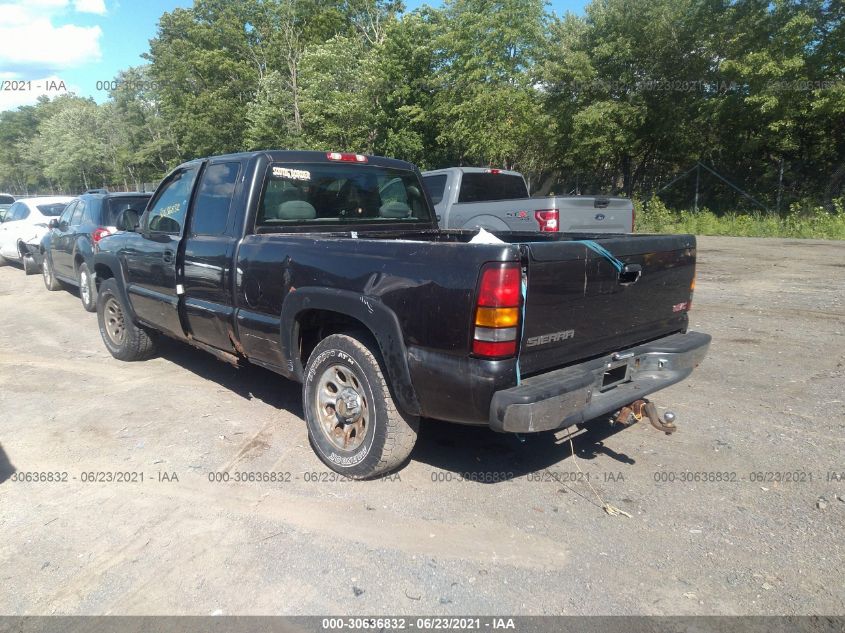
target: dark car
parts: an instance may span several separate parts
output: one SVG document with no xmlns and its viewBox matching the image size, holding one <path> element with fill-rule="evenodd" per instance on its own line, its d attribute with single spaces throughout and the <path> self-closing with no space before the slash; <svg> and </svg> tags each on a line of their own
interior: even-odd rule
<svg viewBox="0 0 845 633">
<path fill-rule="evenodd" d="M 62 281 L 80 288 L 80 297 L 86 310 L 92 312 L 96 310 L 96 283 L 94 277 L 93 256 L 99 241 L 105 236 L 117 231 L 117 218 L 128 209 L 135 210 L 140 216 L 152 194 L 139 192 L 119 193 L 101 191 L 86 193 L 71 201 L 58 220 L 51 221 L 50 230 L 41 242 L 41 252 L 43 256 L 42 272 L 47 290 L 58 290 Z"/>
</svg>

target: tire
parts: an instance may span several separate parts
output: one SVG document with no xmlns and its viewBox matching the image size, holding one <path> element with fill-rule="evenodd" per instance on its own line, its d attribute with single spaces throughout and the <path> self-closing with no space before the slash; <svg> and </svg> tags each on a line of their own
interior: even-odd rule
<svg viewBox="0 0 845 633">
<path fill-rule="evenodd" d="M 61 284 L 55 277 L 51 259 L 48 253 L 45 253 L 42 266 L 42 277 L 48 291 L 55 291 L 61 289 Z"/>
<path fill-rule="evenodd" d="M 399 467 L 409 456 L 416 441 L 419 422 L 419 417 L 406 415 L 398 410 L 392 397 L 374 345 L 369 346 L 354 336 L 335 334 L 324 339 L 314 348 L 306 365 L 303 387 L 303 404 L 310 442 L 317 456 L 332 470 L 355 479 L 364 479 L 387 473 Z"/>
<path fill-rule="evenodd" d="M 81 263 L 77 272 L 77 278 L 79 289 L 80 298 L 84 309 L 89 312 L 93 312 L 97 311 L 97 292 L 94 279 L 85 263 Z"/>
<path fill-rule="evenodd" d="M 107 348 L 114 358 L 125 361 L 133 361 L 144 360 L 154 355 L 157 342 L 151 333 L 133 323 L 121 298 L 114 279 L 106 279 L 100 285 L 97 301 L 97 310 L 99 327 L 102 338 Z"/>
<path fill-rule="evenodd" d="M 23 259 L 23 264 L 24 270 L 26 275 L 33 275 L 39 273 L 39 268 L 34 259 L 31 255 L 26 255 Z"/>
</svg>

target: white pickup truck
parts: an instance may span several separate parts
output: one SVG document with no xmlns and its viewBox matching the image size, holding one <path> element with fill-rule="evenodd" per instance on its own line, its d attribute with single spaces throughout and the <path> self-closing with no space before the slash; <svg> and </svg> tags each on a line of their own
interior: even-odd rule
<svg viewBox="0 0 845 633">
<path fill-rule="evenodd" d="M 556 196 L 530 197 L 523 176 L 518 172 L 488 168 L 455 167 L 423 172 L 423 182 L 432 199 L 440 227 L 444 229 L 471 229 L 480 227 L 490 231 L 519 231 L 613 233 L 631 233 L 634 229 L 634 209 L 630 199 L 600 196 Z"/>
</svg>

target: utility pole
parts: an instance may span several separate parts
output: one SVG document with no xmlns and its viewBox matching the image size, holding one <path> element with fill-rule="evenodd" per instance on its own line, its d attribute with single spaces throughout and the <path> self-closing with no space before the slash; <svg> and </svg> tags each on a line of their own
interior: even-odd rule
<svg viewBox="0 0 845 633">
<path fill-rule="evenodd" d="M 699 209 L 698 205 L 699 195 L 700 166 L 700 162 L 697 162 L 696 167 L 695 195 L 694 198 L 694 212 L 697 213 Z"/>
</svg>

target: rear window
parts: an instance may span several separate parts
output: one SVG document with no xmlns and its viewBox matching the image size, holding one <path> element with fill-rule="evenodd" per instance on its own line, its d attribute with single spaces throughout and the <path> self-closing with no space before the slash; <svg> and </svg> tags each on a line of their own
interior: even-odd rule
<svg viewBox="0 0 845 633">
<path fill-rule="evenodd" d="M 528 192 L 522 177 L 517 175 L 485 173 L 463 173 L 458 202 L 478 202 L 511 199 L 519 199 L 528 198 Z"/>
<path fill-rule="evenodd" d="M 283 226 L 289 224 L 327 224 L 421 222 L 431 222 L 431 216 L 418 178 L 414 172 L 373 166 L 313 163 L 281 164 L 270 165 L 257 220 L 258 227 Z"/>
<path fill-rule="evenodd" d="M 38 209 L 44 216 L 57 217 L 61 215 L 63 211 L 66 207 L 68 203 L 64 202 L 65 203 L 54 203 L 42 204 L 36 205 Z"/>
<path fill-rule="evenodd" d="M 118 217 L 123 210 L 132 209 L 138 211 L 139 217 L 145 209 L 149 200 L 150 196 L 126 197 L 122 197 L 107 198 L 104 205 L 105 215 L 103 222 L 104 226 L 116 226 Z"/>
<path fill-rule="evenodd" d="M 0 205 L 10 205 L 15 202 L 15 200 L 14 196 L 7 194 L 0 194 Z"/>
</svg>

